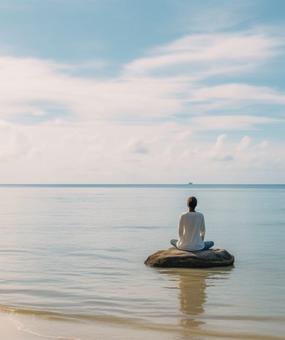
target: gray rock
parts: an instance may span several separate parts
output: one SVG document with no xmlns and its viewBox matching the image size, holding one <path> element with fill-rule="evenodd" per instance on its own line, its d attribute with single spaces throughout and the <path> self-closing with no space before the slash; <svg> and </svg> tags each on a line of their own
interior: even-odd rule
<svg viewBox="0 0 285 340">
<path fill-rule="evenodd" d="M 197 268 L 217 267 L 224 266 L 228 266 L 233 265 L 234 261 L 234 256 L 227 251 L 223 249 L 213 249 L 202 251 L 198 251 L 192 252 L 179 250 L 173 247 L 166 250 L 160 250 L 151 255 L 146 259 L 145 264 L 149 266 L 156 267 L 174 267 Z"/>
</svg>

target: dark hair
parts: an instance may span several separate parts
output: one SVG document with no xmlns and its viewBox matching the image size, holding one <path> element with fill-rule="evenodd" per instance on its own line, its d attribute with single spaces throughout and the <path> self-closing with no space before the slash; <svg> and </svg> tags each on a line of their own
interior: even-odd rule
<svg viewBox="0 0 285 340">
<path fill-rule="evenodd" d="M 192 196 L 190 197 L 189 197 L 187 201 L 187 205 L 190 209 L 191 210 L 195 210 L 195 209 L 197 205 L 197 201 L 196 197 Z"/>
</svg>

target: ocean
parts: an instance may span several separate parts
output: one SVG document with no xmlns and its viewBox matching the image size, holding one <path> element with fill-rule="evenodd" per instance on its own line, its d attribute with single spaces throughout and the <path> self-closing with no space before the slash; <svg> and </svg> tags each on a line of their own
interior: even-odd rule
<svg viewBox="0 0 285 340">
<path fill-rule="evenodd" d="M 164 339 L 285 339 L 285 185 L 192 185 L 0 185 L 0 269 L 0 334 L 2 340 L 65 339 Z M 161 269 L 145 267 L 144 260 L 153 252 L 170 247 L 169 240 L 177 237 L 177 227 L 180 214 L 186 210 L 186 197 L 195 195 L 198 199 L 197 211 L 204 213 L 206 225 L 206 240 L 213 240 L 216 248 L 224 248 L 235 256 L 234 267 L 205 269 Z"/>
</svg>

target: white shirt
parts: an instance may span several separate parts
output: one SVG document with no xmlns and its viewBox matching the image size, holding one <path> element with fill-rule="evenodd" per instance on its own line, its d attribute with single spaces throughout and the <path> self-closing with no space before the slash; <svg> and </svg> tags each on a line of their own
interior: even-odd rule
<svg viewBox="0 0 285 340">
<path fill-rule="evenodd" d="M 190 251 L 200 250 L 204 248 L 204 241 L 203 241 L 205 233 L 205 223 L 203 214 L 199 212 L 186 212 L 181 215 L 179 225 L 179 239 L 177 243 L 177 248 Z"/>
</svg>

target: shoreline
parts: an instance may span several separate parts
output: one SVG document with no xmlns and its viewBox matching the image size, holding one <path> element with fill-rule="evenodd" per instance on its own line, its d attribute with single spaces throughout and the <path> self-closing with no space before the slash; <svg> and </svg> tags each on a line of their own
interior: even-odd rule
<svg viewBox="0 0 285 340">
<path fill-rule="evenodd" d="M 173 332 L 169 333 L 169 332 L 139 328 L 139 329 L 123 324 L 109 322 L 74 320 L 63 320 L 47 317 L 47 318 L 36 315 L 21 315 L 16 313 L 0 311 L 0 320 L 1 336 L 6 340 L 29 340 L 44 339 L 67 340 L 121 339 L 146 340 L 144 339 L 153 340 L 161 338 L 168 340 L 173 339 Z"/>
<path fill-rule="evenodd" d="M 24 314 L 2 310 L 0 313 L 0 320 L 1 336 L 6 340 L 30 340 L 43 339 L 66 340 L 88 340 L 119 339 L 146 340 L 172 340 L 201 339 L 205 340 L 216 339 L 249 340 L 281 340 L 282 336 L 274 336 L 246 333 L 233 333 L 228 330 L 226 331 L 220 330 L 215 327 L 211 330 L 200 328 L 202 329 L 192 328 L 180 330 L 169 327 L 161 327 L 160 325 L 150 324 L 132 325 L 125 322 L 98 321 L 74 319 L 62 319 L 50 316 L 44 316 L 33 314 Z"/>
</svg>

